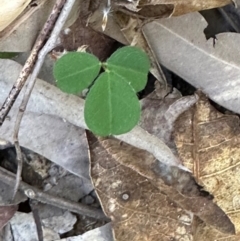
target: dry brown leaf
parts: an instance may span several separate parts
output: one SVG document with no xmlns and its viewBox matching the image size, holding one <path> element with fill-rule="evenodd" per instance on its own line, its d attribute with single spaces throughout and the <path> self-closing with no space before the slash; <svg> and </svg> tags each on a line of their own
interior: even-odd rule
<svg viewBox="0 0 240 241">
<path fill-rule="evenodd" d="M 177 16 L 191 12 L 192 12 L 224 6 L 231 3 L 235 2 L 231 0 L 173 0 L 135 0 L 131 1 L 125 0 L 115 0 L 116 5 L 122 6 L 130 12 L 131 11 L 140 17 L 147 18 L 160 18 L 170 16 Z"/>
<path fill-rule="evenodd" d="M 166 18 L 172 15 L 172 14 L 174 10 L 174 6 L 170 4 L 162 5 L 164 4 L 160 4 L 156 5 L 149 5 L 143 6 L 135 11 L 133 9 L 132 11 L 128 9 L 120 7 L 117 7 L 116 10 L 117 12 L 121 12 L 132 17 L 143 19 L 153 20 L 155 19 Z"/>
<path fill-rule="evenodd" d="M 179 209 L 183 209 L 192 212 L 210 225 L 220 230 L 225 233 L 234 233 L 234 227 L 226 215 L 217 205 L 212 202 L 211 197 L 207 192 L 201 190 L 189 173 L 175 167 L 171 167 L 163 165 L 151 155 L 145 151 L 137 149 L 127 144 L 120 144 L 116 139 L 106 139 L 100 142 L 110 155 L 100 147 L 94 147 L 90 145 L 90 151 L 92 158 L 91 171 L 92 179 L 106 214 L 112 219 L 116 234 L 117 240 L 129 240 L 129 238 L 135 240 L 164 240 L 165 233 L 164 228 L 158 235 L 158 239 L 154 239 L 154 232 L 156 235 L 156 222 L 160 225 L 171 227 L 166 233 L 171 233 L 172 237 L 177 237 L 175 231 L 179 226 L 177 219 L 172 219 L 170 226 L 168 217 L 172 217 L 173 213 L 177 213 Z M 169 203 L 163 203 L 162 199 L 170 200 L 174 200 L 179 207 L 175 206 L 175 212 L 169 207 Z M 139 212 L 147 217 L 148 219 L 137 222 L 138 218 L 136 216 Z M 185 237 L 191 237 L 187 227 L 181 228 Z M 159 216 L 167 218 L 162 223 L 154 216 L 155 212 Z M 123 232 L 129 233 L 129 237 L 119 238 Z M 145 239 L 133 239 L 135 237 L 144 237 L 145 234 Z M 159 190 L 167 196 L 162 197 Z M 135 223 L 133 227 L 129 227 L 131 223 Z M 152 199 L 152 193 L 156 193 Z M 103 157 L 96 156 L 101 154 Z M 123 200 L 126 196 L 127 200 Z M 171 240 L 169 236 L 167 240 Z M 156 203 L 157 197 L 159 199 Z M 138 232 L 140 236 L 137 236 Z"/>
<path fill-rule="evenodd" d="M 180 208 L 156 187 L 152 185 L 150 181 L 133 170 L 119 163 L 104 150 L 97 140 L 88 134 L 90 148 L 91 162 L 91 178 L 102 205 L 105 214 L 112 219 L 112 224 L 114 236 L 116 241 L 124 241 L 128 240 L 135 241 L 157 241 L 184 240 L 188 241 L 192 240 L 191 227 L 191 214 L 186 212 Z M 130 152 L 130 158 L 132 158 Z"/>
<path fill-rule="evenodd" d="M 216 232 L 209 227 L 202 225 L 197 228 L 197 240 L 226 240 L 233 241 L 240 239 L 240 177 L 239 173 L 240 159 L 239 160 L 240 152 L 239 146 L 240 142 L 240 122 L 238 117 L 234 115 L 224 115 L 215 109 L 204 95 L 199 93 L 200 99 L 196 105 L 180 116 L 176 123 L 174 135 L 179 154 L 185 166 L 191 170 L 198 181 L 205 189 L 214 195 L 216 203 L 220 206 L 231 219 L 235 226 L 237 236 L 226 236 Z M 214 236 L 214 239 L 209 238 Z"/>
<path fill-rule="evenodd" d="M 116 160 L 118 162 L 132 169 L 152 182 L 152 184 L 166 194 L 182 208 L 193 213 L 208 224 L 225 233 L 233 233 L 235 232 L 233 224 L 230 221 L 228 217 L 216 204 L 212 202 L 212 197 L 199 186 L 192 177 L 190 173 L 178 168 L 175 166 L 167 166 L 155 159 L 156 158 L 147 152 L 123 143 L 120 145 L 118 140 L 114 139 L 107 139 L 100 142 Z"/>
</svg>

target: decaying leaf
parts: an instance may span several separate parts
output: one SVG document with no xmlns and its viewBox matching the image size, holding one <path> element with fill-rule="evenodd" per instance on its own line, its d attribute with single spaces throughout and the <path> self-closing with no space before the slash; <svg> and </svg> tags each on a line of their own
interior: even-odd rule
<svg viewBox="0 0 240 241">
<path fill-rule="evenodd" d="M 120 8 L 118 7 L 116 11 L 119 12 L 125 13 L 125 14 L 135 18 L 139 18 L 143 20 L 145 19 L 154 20 L 152 19 L 166 18 L 170 16 L 171 16 L 174 11 L 174 6 L 171 4 L 157 4 L 155 5 L 145 5 L 140 7 L 136 9 L 130 8 Z"/>
<path fill-rule="evenodd" d="M 4 30 L 10 23 L 18 17 L 31 1 L 32 0 L 17 0 L 11 1 L 5 0 L 1 0 L 0 17 L 1 15 L 0 24 L 0 31 Z"/>
<path fill-rule="evenodd" d="M 100 142 L 108 153 L 98 146 L 94 146 L 90 142 L 90 150 L 92 162 L 91 167 L 92 180 L 103 206 L 106 215 L 112 219 L 116 240 L 141 240 L 137 237 L 142 237 L 142 240 L 171 240 L 170 237 L 177 237 L 173 230 L 178 230 L 179 225 L 182 226 L 183 234 L 187 237 L 191 237 L 188 227 L 182 225 L 174 215 L 180 210 L 185 210 L 194 214 L 210 225 L 225 233 L 234 233 L 234 227 L 225 213 L 211 200 L 211 196 L 197 185 L 191 175 L 191 174 L 175 167 L 170 167 L 162 164 L 151 155 L 145 151 L 137 149 L 113 139 L 106 139 Z M 161 229 L 160 233 L 156 232 L 161 228 L 156 229 L 157 226 L 166 227 Z M 173 220 L 169 223 L 169 217 Z M 167 227 L 171 229 L 165 232 Z M 97 158 L 97 154 L 102 155 Z M 143 220 L 143 216 L 148 217 Z M 154 236 L 158 234 L 158 239 Z M 156 212 L 158 218 L 155 217 Z M 162 238 L 167 237 L 167 239 Z"/>
<path fill-rule="evenodd" d="M 214 195 L 216 203 L 224 210 L 234 224 L 236 229 L 236 236 L 225 235 L 221 234 L 202 224 L 198 231 L 197 240 L 225 240 L 233 241 L 240 239 L 240 177 L 239 173 L 240 161 L 240 151 L 239 147 L 240 143 L 240 122 L 238 117 L 234 115 L 225 115 L 217 111 L 209 102 L 206 96 L 200 93 L 200 99 L 196 105 L 180 116 L 176 123 L 174 135 L 179 154 L 185 166 L 192 170 L 193 174 L 201 185 L 207 190 Z M 209 237 L 215 237 L 211 239 Z"/>
<path fill-rule="evenodd" d="M 165 17 L 164 14 L 168 13 L 168 16 L 176 16 L 184 14 L 191 12 L 214 8 L 221 7 L 235 2 L 231 0 L 220 0 L 222 1 L 216 0 L 180 0 L 135 0 L 131 1 L 125 0 L 114 0 L 116 5 L 123 6 L 127 9 L 131 11 L 136 12 L 138 16 L 146 17 L 149 18 L 153 17 L 157 18 L 161 17 Z"/>
<path fill-rule="evenodd" d="M 92 181 L 95 186 L 98 195 L 105 213 L 112 219 L 112 224 L 114 236 L 116 241 L 124 241 L 128 240 L 137 241 L 147 241 L 192 240 L 191 227 L 191 214 L 186 212 L 180 208 L 164 194 L 158 189 L 152 185 L 150 181 L 133 170 L 119 163 L 104 150 L 96 139 L 88 134 L 89 138 L 91 161 L 91 173 Z"/>
</svg>

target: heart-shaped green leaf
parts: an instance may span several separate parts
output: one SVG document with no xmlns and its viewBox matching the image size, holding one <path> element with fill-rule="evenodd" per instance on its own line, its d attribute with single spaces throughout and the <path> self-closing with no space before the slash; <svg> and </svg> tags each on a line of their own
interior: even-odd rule
<svg viewBox="0 0 240 241">
<path fill-rule="evenodd" d="M 85 107 L 84 111 L 85 121 L 90 130 L 96 134 L 102 136 L 123 134 L 129 131 L 138 123 L 140 116 L 140 106 L 139 101 L 136 95 L 134 90 L 127 82 L 123 81 L 119 76 L 112 72 L 106 72 L 102 73 L 91 88 L 87 96 L 85 103 Z"/>
<path fill-rule="evenodd" d="M 63 55 L 56 63 L 53 72 L 54 76 L 57 81 L 57 86 L 64 92 L 76 94 L 80 92 L 89 86 L 98 75 L 101 67 L 101 62 L 94 56 L 90 54 L 81 52 L 73 52 Z"/>
<path fill-rule="evenodd" d="M 150 62 L 148 57 L 147 54 L 137 47 L 128 46 L 120 49 L 113 53 L 109 59 L 107 60 L 106 67 L 110 72 L 114 72 L 116 76 L 117 75 L 123 80 L 132 85 L 136 92 L 141 91 L 145 86 L 147 82 L 147 78 L 148 72 L 150 68 Z"/>
</svg>

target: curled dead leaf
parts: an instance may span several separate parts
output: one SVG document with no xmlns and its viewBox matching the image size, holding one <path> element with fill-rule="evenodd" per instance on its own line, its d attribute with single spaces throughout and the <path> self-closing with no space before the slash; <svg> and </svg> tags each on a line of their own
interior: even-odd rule
<svg viewBox="0 0 240 241">
<path fill-rule="evenodd" d="M 234 115 L 225 115 L 216 110 L 209 102 L 206 96 L 198 92 L 200 98 L 196 105 L 180 116 L 176 123 L 174 136 L 179 155 L 185 166 L 189 168 L 200 184 L 208 191 L 214 195 L 214 200 L 225 212 L 229 217 L 235 226 L 236 230 L 236 236 L 227 236 L 219 233 L 207 226 L 198 228 L 198 240 L 211 240 L 207 237 L 215 237 L 215 240 L 222 239 L 231 241 L 239 240 L 240 236 L 240 180 L 239 175 L 240 161 L 239 157 L 240 153 L 239 144 L 240 146 L 240 122 L 238 117 Z"/>
</svg>

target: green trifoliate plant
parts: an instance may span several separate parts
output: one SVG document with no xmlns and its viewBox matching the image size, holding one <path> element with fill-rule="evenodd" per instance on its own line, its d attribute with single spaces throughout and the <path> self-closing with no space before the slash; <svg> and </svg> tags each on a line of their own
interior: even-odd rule
<svg viewBox="0 0 240 241">
<path fill-rule="evenodd" d="M 139 122 L 141 110 L 139 101 L 136 93 L 144 89 L 147 82 L 147 77 L 150 66 L 148 56 L 141 49 L 134 47 L 124 47 L 117 50 L 105 63 L 101 63 L 96 57 L 90 54 L 81 52 L 75 52 L 67 53 L 57 61 L 54 67 L 54 75 L 57 81 L 57 85 L 62 91 L 73 94 L 76 94 L 91 86 L 85 102 L 84 113 L 85 121 L 89 129 L 94 133 L 101 136 L 116 135 L 122 134 L 131 130 Z M 99 75 L 102 66 L 104 72 Z"/>
</svg>

